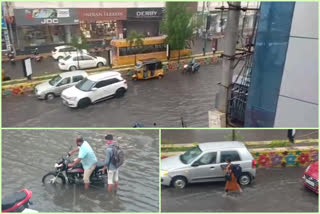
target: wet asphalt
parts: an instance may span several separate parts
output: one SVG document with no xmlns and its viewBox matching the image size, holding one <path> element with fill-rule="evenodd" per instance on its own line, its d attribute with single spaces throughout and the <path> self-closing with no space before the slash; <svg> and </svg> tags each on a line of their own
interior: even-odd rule
<svg viewBox="0 0 320 214">
<path fill-rule="evenodd" d="M 258 169 L 256 180 L 251 185 L 243 188 L 244 192 L 240 194 L 234 193 L 228 197 L 223 197 L 224 189 L 224 182 L 212 183 L 190 184 L 185 189 L 177 190 L 171 187 L 162 187 L 161 192 L 161 212 L 318 212 L 318 195 L 305 188 L 302 183 L 301 177 L 305 168 L 271 168 L 269 169 Z"/>
<path fill-rule="evenodd" d="M 114 98 L 88 107 L 84 109 L 71 109 L 62 104 L 62 100 L 59 96 L 50 102 L 38 100 L 33 94 L 19 96 L 2 97 L 2 123 L 3 127 L 132 127 L 136 122 L 144 124 L 145 127 L 153 127 L 153 123 L 157 123 L 157 127 L 182 127 L 181 122 L 181 116 L 188 127 L 208 127 L 208 111 L 213 109 L 215 105 L 215 98 L 220 80 L 222 63 L 220 62 L 214 65 L 203 65 L 198 73 L 194 74 L 183 74 L 179 71 L 167 73 L 162 80 L 154 79 L 143 81 L 128 81 L 128 90 L 124 97 L 118 99 Z"/>
</svg>

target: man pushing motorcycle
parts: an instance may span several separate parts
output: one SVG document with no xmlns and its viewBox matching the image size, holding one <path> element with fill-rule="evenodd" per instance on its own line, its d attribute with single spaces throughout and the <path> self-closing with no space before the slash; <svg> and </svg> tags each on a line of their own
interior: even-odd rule
<svg viewBox="0 0 320 214">
<path fill-rule="evenodd" d="M 78 148 L 77 148 L 73 150 L 68 153 L 71 157 L 71 155 L 76 152 L 79 152 L 78 157 L 73 163 L 69 163 L 68 166 L 70 168 L 74 167 L 76 165 L 81 162 L 84 170 L 84 174 L 83 178 L 84 182 L 84 189 L 88 189 L 90 182 L 90 176 L 96 167 L 97 161 L 96 155 L 91 147 L 88 142 L 84 140 L 81 136 L 80 136 L 76 138 L 76 144 Z"/>
</svg>

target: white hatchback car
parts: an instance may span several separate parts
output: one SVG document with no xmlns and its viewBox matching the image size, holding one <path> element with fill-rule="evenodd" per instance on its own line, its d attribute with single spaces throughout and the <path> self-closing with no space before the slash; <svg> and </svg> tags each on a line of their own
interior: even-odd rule
<svg viewBox="0 0 320 214">
<path fill-rule="evenodd" d="M 85 69 L 89 68 L 100 67 L 105 66 L 107 62 L 105 58 L 92 56 L 87 54 L 83 54 L 79 55 L 77 54 L 73 54 L 59 60 L 59 69 L 62 70 L 69 70 L 71 71 L 79 69 Z"/>
<path fill-rule="evenodd" d="M 82 71 L 78 70 L 80 71 L 75 71 L 62 73 L 54 77 L 50 80 L 48 80 L 35 86 L 34 91 L 35 95 L 40 99 L 45 99 L 50 100 L 52 99 L 56 96 L 60 95 L 62 91 L 73 86 L 88 76 L 86 72 Z"/>
<path fill-rule="evenodd" d="M 126 91 L 128 87 L 126 81 L 122 77 L 120 73 L 115 71 L 108 71 L 110 72 L 105 72 L 92 75 L 89 76 L 74 86 L 63 91 L 61 95 L 64 104 L 70 107 L 75 108 L 79 107 L 84 108 L 92 103 L 96 103 L 107 99 L 113 97 L 122 97 Z"/>
<path fill-rule="evenodd" d="M 69 55 L 73 54 L 77 54 L 77 48 L 76 48 L 72 46 L 58 46 L 54 48 L 51 53 L 52 53 L 52 57 L 56 60 L 59 60 L 64 58 L 68 56 Z M 78 49 L 78 54 L 83 53 L 81 54 L 86 54 L 88 53 L 87 50 L 83 49 L 80 52 Z"/>
</svg>

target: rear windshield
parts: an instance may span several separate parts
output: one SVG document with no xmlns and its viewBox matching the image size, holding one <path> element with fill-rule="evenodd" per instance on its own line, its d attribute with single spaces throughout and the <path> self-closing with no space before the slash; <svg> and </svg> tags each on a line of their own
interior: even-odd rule
<svg viewBox="0 0 320 214">
<path fill-rule="evenodd" d="M 77 84 L 76 85 L 75 87 L 82 91 L 86 91 L 84 92 L 90 91 L 93 86 L 95 83 L 95 82 L 90 80 L 86 78 L 82 80 Z"/>
<path fill-rule="evenodd" d="M 54 47 L 53 52 L 56 52 L 58 50 L 55 48 Z"/>
<path fill-rule="evenodd" d="M 181 155 L 180 154 L 180 159 L 182 163 L 187 164 L 191 163 L 194 160 L 202 153 L 201 148 L 200 150 L 199 146 L 197 146 L 189 150 L 185 153 Z"/>
<path fill-rule="evenodd" d="M 71 58 L 71 55 L 69 55 L 65 57 L 64 60 L 66 61 Z"/>
</svg>

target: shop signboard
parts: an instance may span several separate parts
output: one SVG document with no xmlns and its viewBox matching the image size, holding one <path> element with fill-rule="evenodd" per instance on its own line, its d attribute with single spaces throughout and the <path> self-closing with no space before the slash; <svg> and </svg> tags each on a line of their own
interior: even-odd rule
<svg viewBox="0 0 320 214">
<path fill-rule="evenodd" d="M 77 10 L 77 14 L 79 18 L 80 21 L 92 22 L 101 21 L 109 21 L 122 20 L 126 20 L 127 18 L 127 9 L 123 8 L 78 8 Z"/>
<path fill-rule="evenodd" d="M 164 13 L 164 8 L 128 8 L 127 11 L 127 16 L 128 20 L 131 19 L 161 19 Z"/>
<path fill-rule="evenodd" d="M 51 25 L 66 25 L 79 24 L 79 21 L 75 9 L 57 9 L 44 8 L 40 9 L 15 9 L 14 12 L 16 20 L 16 24 L 19 26 L 26 26 L 50 24 Z"/>
<path fill-rule="evenodd" d="M 7 29 L 6 21 L 4 17 L 2 17 L 2 23 L 1 28 L 3 29 Z"/>
</svg>

